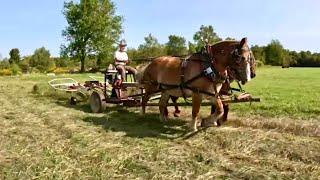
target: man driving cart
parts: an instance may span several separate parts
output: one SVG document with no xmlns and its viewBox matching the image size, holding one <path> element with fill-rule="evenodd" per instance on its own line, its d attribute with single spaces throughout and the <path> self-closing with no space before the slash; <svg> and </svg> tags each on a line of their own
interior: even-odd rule
<svg viewBox="0 0 320 180">
<path fill-rule="evenodd" d="M 131 62 L 130 61 L 126 52 L 126 47 L 127 45 L 125 40 L 124 39 L 120 41 L 119 45 L 119 49 L 115 52 L 114 56 L 115 62 L 115 66 L 118 72 L 121 76 L 121 80 L 122 82 L 125 81 L 126 74 L 126 70 L 127 71 L 135 76 L 136 76 L 137 72 L 138 71 L 134 68 L 127 65 Z"/>
</svg>

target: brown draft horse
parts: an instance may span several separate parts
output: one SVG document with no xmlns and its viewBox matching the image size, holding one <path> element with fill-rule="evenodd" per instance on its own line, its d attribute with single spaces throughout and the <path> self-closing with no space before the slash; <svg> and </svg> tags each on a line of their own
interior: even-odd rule
<svg viewBox="0 0 320 180">
<path fill-rule="evenodd" d="M 192 97 L 192 117 L 191 128 L 196 132 L 200 123 L 197 116 L 199 112 L 202 99 L 206 97 L 214 104 L 216 108 L 215 113 L 210 116 L 208 123 L 207 125 L 216 124 L 217 120 L 221 118 L 223 114 L 223 106 L 219 96 L 219 92 L 223 83 L 225 80 L 227 67 L 237 72 L 240 81 L 244 84 L 250 79 L 250 75 L 247 70 L 249 66 L 249 62 L 250 50 L 247 44 L 247 39 L 243 38 L 240 42 L 236 41 L 223 41 L 213 45 L 210 49 L 210 56 L 206 57 L 202 54 L 193 54 L 184 61 L 176 57 L 159 57 L 152 61 L 145 69 L 139 82 L 145 87 L 145 94 L 142 100 L 142 112 L 144 115 L 146 106 L 151 94 L 162 91 L 159 106 L 161 120 L 166 120 L 165 109 L 170 96 L 179 97 Z"/>
<path fill-rule="evenodd" d="M 221 95 L 229 95 L 230 91 L 232 91 L 230 84 L 233 81 L 239 81 L 239 79 L 238 75 L 235 71 L 231 70 L 228 70 L 228 75 L 229 81 L 227 81 L 223 84 L 221 89 L 220 92 Z M 256 77 L 256 60 L 251 50 L 250 53 L 249 61 L 250 65 L 250 78 L 252 79 Z M 222 121 L 217 125 L 220 125 L 227 120 L 229 109 L 230 104 L 226 103 L 223 103 L 224 115 L 223 113 Z M 215 108 L 213 105 L 211 108 L 211 113 L 213 114 L 215 110 Z M 239 88 L 238 91 L 241 90 L 241 89 L 239 84 Z"/>
<path fill-rule="evenodd" d="M 238 75 L 234 70 L 228 69 L 227 68 L 228 80 L 224 82 L 220 91 L 220 95 L 230 95 L 230 91 L 239 91 L 242 89 L 237 89 L 231 88 L 230 83 L 233 81 L 239 81 L 240 77 Z M 249 60 L 250 66 L 250 75 L 251 79 L 255 78 L 256 74 L 256 60 L 251 50 L 250 52 L 250 56 Z M 226 103 L 223 103 L 224 114 L 221 120 L 223 121 L 219 122 L 218 120 L 218 125 L 220 125 L 227 120 L 229 109 L 230 104 Z M 179 117 L 180 115 L 180 111 L 178 106 L 175 106 L 175 110 L 174 115 L 175 117 Z M 171 99 L 173 103 L 177 103 L 178 97 L 175 97 L 171 96 Z M 213 105 L 211 108 L 211 113 L 212 115 L 215 111 L 215 107 Z M 168 110 L 166 108 L 165 112 L 167 116 L 168 114 Z"/>
</svg>

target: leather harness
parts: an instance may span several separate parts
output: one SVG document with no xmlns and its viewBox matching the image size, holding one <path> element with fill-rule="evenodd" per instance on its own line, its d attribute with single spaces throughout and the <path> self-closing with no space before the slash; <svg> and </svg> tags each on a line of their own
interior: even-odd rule
<svg viewBox="0 0 320 180">
<path fill-rule="evenodd" d="M 184 89 L 186 89 L 190 90 L 194 92 L 205 94 L 211 96 L 215 96 L 218 92 L 213 93 L 201 90 L 199 88 L 195 88 L 188 85 L 190 84 L 196 80 L 202 77 L 206 77 L 207 78 L 212 82 L 219 82 L 223 83 L 227 78 L 227 77 L 218 72 L 214 67 L 212 63 L 214 60 L 209 54 L 203 53 L 198 53 L 195 55 L 199 55 L 202 57 L 201 60 L 196 60 L 190 59 L 191 55 L 186 58 L 181 60 L 181 66 L 180 83 L 179 85 L 173 84 L 169 84 L 159 83 L 158 82 L 160 91 L 166 90 L 170 90 L 178 88 L 181 90 L 183 97 L 186 101 L 187 97 L 185 92 Z M 189 61 L 197 61 L 201 62 L 203 69 L 199 74 L 190 79 L 186 81 L 184 75 L 185 77 L 185 68 L 186 68 Z"/>
</svg>

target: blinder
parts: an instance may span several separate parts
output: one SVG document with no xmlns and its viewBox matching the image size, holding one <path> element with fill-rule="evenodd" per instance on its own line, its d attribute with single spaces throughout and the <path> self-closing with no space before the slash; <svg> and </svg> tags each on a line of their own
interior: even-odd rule
<svg viewBox="0 0 320 180">
<path fill-rule="evenodd" d="M 213 67 L 208 66 L 210 67 L 208 67 L 205 69 L 204 69 L 203 73 L 204 71 L 205 76 L 209 77 L 210 78 L 214 78 L 216 75 L 212 68 Z"/>
</svg>

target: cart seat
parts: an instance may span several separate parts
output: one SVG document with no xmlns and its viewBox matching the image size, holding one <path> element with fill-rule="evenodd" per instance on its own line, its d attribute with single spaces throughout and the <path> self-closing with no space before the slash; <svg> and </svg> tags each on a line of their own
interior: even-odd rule
<svg viewBox="0 0 320 180">
<path fill-rule="evenodd" d="M 110 79 L 112 79 L 119 74 L 117 70 L 114 65 L 110 64 L 107 70 L 106 69 L 106 74 L 104 75 L 109 76 L 114 77 Z M 136 82 L 136 80 L 133 74 L 128 72 L 127 70 L 126 73 L 126 78 L 125 76 L 126 80 L 124 81 L 129 82 L 127 81 L 132 82 Z"/>
</svg>

